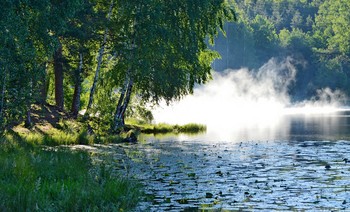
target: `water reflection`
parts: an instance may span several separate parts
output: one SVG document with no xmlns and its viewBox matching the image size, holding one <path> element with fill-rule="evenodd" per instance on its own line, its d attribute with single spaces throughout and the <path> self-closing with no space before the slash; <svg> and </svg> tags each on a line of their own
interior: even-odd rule
<svg viewBox="0 0 350 212">
<path fill-rule="evenodd" d="M 234 70 L 227 70 L 222 73 L 213 72 L 213 80 L 206 84 L 195 88 L 193 94 L 185 97 L 180 101 L 170 105 L 162 104 L 152 112 L 156 122 L 164 122 L 172 124 L 184 124 L 193 122 L 207 125 L 208 133 L 195 138 L 199 140 L 215 142 L 225 141 L 236 142 L 254 140 L 281 140 L 338 139 L 349 136 L 348 129 L 349 109 L 340 107 L 346 103 L 346 96 L 339 91 L 327 88 L 318 90 L 316 96 L 301 102 L 292 102 L 288 92 L 289 86 L 295 79 L 296 70 L 291 64 L 289 59 L 282 61 L 272 59 L 256 71 L 250 71 L 246 69 Z M 189 136 L 189 140 L 195 139 Z"/>
<path fill-rule="evenodd" d="M 248 117 L 247 119 L 227 120 L 222 120 L 219 122 L 209 122 L 207 125 L 207 131 L 205 134 L 193 135 L 170 135 L 159 138 L 161 140 L 197 140 L 203 142 L 216 142 L 225 141 L 234 142 L 251 141 L 284 140 L 294 140 L 298 141 L 305 140 L 343 140 L 350 139 L 350 109 L 335 109 L 326 113 L 306 113 L 293 109 L 287 109 L 282 113 L 266 116 L 261 115 Z"/>
<path fill-rule="evenodd" d="M 349 139 L 349 134 L 350 128 L 349 124 L 350 116 L 349 118 L 350 110 L 341 110 L 336 112 L 323 114 L 301 115 L 291 115 L 288 119 L 290 124 L 289 135 L 284 139 L 292 140 L 290 139 L 305 140 L 334 140 Z"/>
</svg>

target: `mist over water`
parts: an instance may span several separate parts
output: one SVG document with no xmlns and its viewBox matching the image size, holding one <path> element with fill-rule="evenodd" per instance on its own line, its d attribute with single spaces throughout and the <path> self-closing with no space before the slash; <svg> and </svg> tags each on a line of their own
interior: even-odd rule
<svg viewBox="0 0 350 212">
<path fill-rule="evenodd" d="M 275 59 L 271 59 L 267 63 L 257 70 L 249 70 L 244 68 L 237 70 L 227 70 L 222 73 L 214 72 L 212 81 L 207 84 L 199 86 L 194 89 L 193 95 L 187 96 L 179 102 L 175 102 L 168 106 L 164 104 L 161 105 L 153 111 L 156 123 L 164 122 L 174 124 L 199 123 L 206 124 L 208 129 L 207 135 L 212 139 L 238 140 L 245 139 L 251 140 L 272 139 L 279 139 L 283 135 L 288 134 L 291 128 L 291 116 L 301 115 L 306 117 L 313 114 L 328 114 L 347 109 L 343 107 L 342 101 L 347 98 L 339 91 L 333 91 L 328 88 L 319 90 L 313 98 L 296 103 L 292 103 L 288 93 L 288 89 L 295 80 L 297 71 L 292 64 L 292 58 L 287 58 L 282 61 Z M 328 123 L 329 119 L 325 124 L 336 124 L 334 123 Z"/>
</svg>

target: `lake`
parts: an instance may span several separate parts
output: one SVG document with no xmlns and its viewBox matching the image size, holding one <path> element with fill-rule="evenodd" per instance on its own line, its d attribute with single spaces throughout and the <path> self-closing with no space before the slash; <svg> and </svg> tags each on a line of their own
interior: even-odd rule
<svg viewBox="0 0 350 212">
<path fill-rule="evenodd" d="M 145 184 L 147 197 L 135 211 L 235 211 L 240 210 L 271 211 L 310 210 L 317 211 L 344 210 L 350 207 L 350 147 L 349 136 L 350 110 L 343 109 L 325 114 L 315 114 L 309 115 L 292 113 L 286 114 L 271 122 L 260 122 L 254 123 L 250 126 L 245 123 L 231 128 L 227 125 L 208 130 L 207 134 L 193 135 L 141 136 L 141 142 L 131 145 L 122 145 L 130 160 L 128 164 L 128 174 L 135 176 Z"/>
</svg>

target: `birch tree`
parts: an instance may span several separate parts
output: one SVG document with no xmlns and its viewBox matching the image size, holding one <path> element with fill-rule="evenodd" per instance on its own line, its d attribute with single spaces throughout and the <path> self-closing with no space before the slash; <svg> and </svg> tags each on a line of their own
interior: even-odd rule
<svg viewBox="0 0 350 212">
<path fill-rule="evenodd" d="M 207 82 L 211 77 L 211 61 L 219 55 L 207 48 L 206 40 L 209 36 L 211 41 L 218 32 L 218 28 L 222 29 L 225 21 L 234 19 L 234 12 L 227 1 L 206 0 L 202 1 L 193 0 L 189 1 L 165 1 L 143 0 L 130 1 L 120 0 L 116 4 L 117 14 L 116 19 L 110 19 L 114 27 L 111 32 L 111 38 L 117 42 L 113 43 L 115 49 L 119 49 L 117 63 L 113 70 L 118 79 L 114 82 L 120 89 L 119 99 L 116 103 L 112 127 L 112 131 L 120 131 L 124 126 L 125 112 L 128 106 L 131 94 L 136 91 L 144 101 L 152 101 L 156 103 L 163 99 L 167 102 L 178 99 L 185 95 L 192 93 L 194 85 Z"/>
<path fill-rule="evenodd" d="M 94 66 L 93 55 L 96 50 L 96 46 L 100 41 L 100 37 L 99 33 L 101 26 L 100 22 L 101 18 L 101 11 L 94 10 L 95 3 L 91 1 L 85 1 L 81 8 L 76 14 L 74 18 L 69 21 L 64 41 L 66 59 L 69 65 L 69 69 L 67 73 L 68 78 L 66 87 L 74 87 L 73 96 L 66 96 L 67 102 L 71 103 L 70 111 L 74 119 L 78 117 L 78 113 L 81 108 L 81 96 L 83 93 L 82 82 L 92 74 L 92 67 Z"/>
<path fill-rule="evenodd" d="M 89 114 L 93 103 L 95 91 L 99 76 L 103 59 L 104 54 L 107 43 L 108 31 L 108 25 L 106 25 L 104 30 L 103 39 L 100 47 L 98 52 L 97 61 L 97 65 L 95 70 L 95 74 L 93 80 L 92 86 L 91 86 L 89 98 L 88 103 L 86 110 L 85 116 L 86 118 Z M 114 0 L 110 0 L 110 3 L 107 16 L 107 22 L 109 22 L 111 18 L 113 10 L 115 6 L 114 4 L 115 4 Z"/>
</svg>

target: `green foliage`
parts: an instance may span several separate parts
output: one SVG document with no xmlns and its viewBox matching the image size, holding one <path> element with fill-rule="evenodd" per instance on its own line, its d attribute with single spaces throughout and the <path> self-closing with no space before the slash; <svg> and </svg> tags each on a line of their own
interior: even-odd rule
<svg viewBox="0 0 350 212">
<path fill-rule="evenodd" d="M 350 20 L 350 16 L 349 12 L 350 8 L 350 2 L 342 0 L 331 1 L 329 0 L 325 0 L 323 4 L 320 6 L 318 14 L 315 21 L 315 29 L 318 34 L 322 37 L 327 49 L 332 52 L 339 54 L 349 55 L 350 51 L 350 42 L 348 38 L 350 35 L 350 30 L 349 26 Z"/>
<path fill-rule="evenodd" d="M 168 2 L 164 3 L 149 1 L 143 2 L 135 1 L 131 2 L 118 1 L 116 7 L 119 12 L 118 15 L 111 19 L 111 24 L 119 27 L 111 28 L 115 40 L 120 41 L 113 44 L 112 48 L 118 51 L 118 62 L 113 69 L 112 77 L 111 81 L 115 80 L 113 86 L 122 86 L 121 83 L 128 79 L 132 79 L 139 95 L 145 100 L 151 100 L 157 102 L 161 99 L 168 101 L 181 98 L 182 96 L 192 92 L 195 83 L 205 83 L 210 77 L 210 62 L 217 56 L 206 49 L 206 45 L 205 41 L 208 35 L 212 37 L 216 35 L 218 31 L 218 26 L 223 26 L 224 21 L 233 19 L 233 14 L 231 8 L 223 1 L 217 1 L 208 0 L 204 1 L 196 1 L 192 2 L 184 1 Z M 204 53 L 209 60 L 200 60 Z"/>
<path fill-rule="evenodd" d="M 87 131 L 86 130 L 82 130 L 78 135 L 76 139 L 76 143 L 83 145 L 89 145 L 93 144 L 93 140 L 92 139 L 88 139 L 90 138 Z"/>
<path fill-rule="evenodd" d="M 40 99 L 41 90 L 44 85 L 46 63 L 51 58 L 56 46 L 59 37 L 65 30 L 68 20 L 73 16 L 79 7 L 82 1 L 80 0 L 53 2 L 44 0 L 39 3 L 28 1 L 4 1 L 0 2 L 1 12 L 0 28 L 4 29 L 0 31 L 0 74 L 1 78 L 0 83 L 0 116 L 2 120 L 1 125 L 10 123 L 24 117 L 32 104 Z"/>
<path fill-rule="evenodd" d="M 213 48 L 219 52 L 222 57 L 222 61 L 215 61 L 214 68 L 219 71 L 229 68 L 234 68 L 247 67 L 252 69 L 258 68 L 273 56 L 278 58 L 290 56 L 294 59 L 293 64 L 298 70 L 295 83 L 291 86 L 289 91 L 294 100 L 300 100 L 316 94 L 316 90 L 323 87 L 329 87 L 342 90 L 348 93 L 350 89 L 348 84 L 350 64 L 349 50 L 350 42 L 348 38 L 350 18 L 349 14 L 350 2 L 339 0 L 335 1 L 325 0 L 298 1 L 282 0 L 269 0 L 265 1 L 259 0 L 255 1 L 248 0 L 244 1 L 237 1 L 236 6 L 239 16 L 238 23 L 231 23 L 226 25 L 227 39 L 221 36 L 217 39 L 216 44 Z"/>
<path fill-rule="evenodd" d="M 278 48 L 277 44 L 278 42 L 278 38 L 274 24 L 265 17 L 258 15 L 251 22 L 253 40 L 254 43 L 255 55 L 257 55 L 257 60 L 262 61 L 268 61 L 272 56 L 273 52 L 275 52 Z"/>
<path fill-rule="evenodd" d="M 154 118 L 152 113 L 151 111 L 151 107 L 147 106 L 138 96 L 133 95 L 130 101 L 129 106 L 126 112 L 125 116 L 127 119 L 140 120 L 146 123 L 150 123 L 152 122 Z"/>
<path fill-rule="evenodd" d="M 139 185 L 131 180 L 114 174 L 103 165 L 98 169 L 94 168 L 91 163 L 91 159 L 88 153 L 79 151 L 75 152 L 57 149 L 48 149 L 44 150 L 33 147 L 29 148 L 22 145 L 27 140 L 19 140 L 13 137 L 0 137 L 0 166 L 2 167 L 0 171 L 0 210 L 21 211 L 32 211 L 36 210 L 55 211 L 75 210 L 92 211 L 110 211 L 129 210 L 135 206 L 138 201 L 141 194 Z"/>
</svg>

